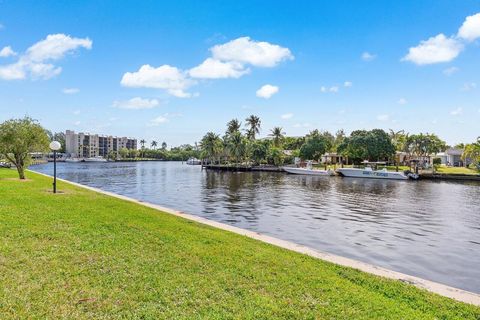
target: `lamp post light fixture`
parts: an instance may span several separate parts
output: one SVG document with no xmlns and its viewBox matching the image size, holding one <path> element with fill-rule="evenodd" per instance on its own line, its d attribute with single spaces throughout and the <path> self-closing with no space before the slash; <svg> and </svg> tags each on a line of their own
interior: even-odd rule
<svg viewBox="0 0 480 320">
<path fill-rule="evenodd" d="M 53 189 L 53 193 L 56 193 L 57 190 L 56 185 L 56 153 L 61 147 L 61 146 L 60 142 L 56 141 L 52 141 L 49 145 L 50 149 L 53 151 L 54 165 L 54 176 Z"/>
</svg>

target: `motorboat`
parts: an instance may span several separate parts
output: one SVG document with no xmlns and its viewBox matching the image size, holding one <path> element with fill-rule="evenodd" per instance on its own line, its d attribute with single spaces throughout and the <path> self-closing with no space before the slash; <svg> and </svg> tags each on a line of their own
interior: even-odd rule
<svg viewBox="0 0 480 320">
<path fill-rule="evenodd" d="M 104 158 L 100 156 L 95 156 L 97 157 L 93 157 L 85 158 L 84 161 L 87 162 L 107 162 L 107 159 Z"/>
<path fill-rule="evenodd" d="M 363 169 L 357 168 L 339 168 L 335 171 L 342 176 L 347 177 L 367 178 L 382 179 L 406 180 L 410 178 L 402 172 L 390 172 L 385 168 L 381 170 L 373 170 L 370 166 Z"/>
<path fill-rule="evenodd" d="M 192 158 L 194 157 L 190 158 L 186 161 L 186 164 L 191 165 L 201 165 L 202 163 L 202 161 L 196 158 Z"/>
<path fill-rule="evenodd" d="M 293 167 L 285 166 L 281 168 L 288 173 L 293 174 L 307 175 L 324 176 L 331 176 L 336 175 L 334 171 L 329 169 L 325 170 L 313 169 L 312 165 L 312 161 L 308 161 L 307 163 L 307 167 L 305 168 L 297 167 Z"/>
<path fill-rule="evenodd" d="M 82 159 L 78 158 L 67 158 L 66 157 L 65 162 L 74 163 L 82 162 Z"/>
<path fill-rule="evenodd" d="M 373 169 L 378 165 L 385 165 L 385 162 L 372 162 L 364 161 L 363 163 L 367 166 L 364 168 L 339 168 L 335 171 L 342 176 L 346 177 L 365 178 L 380 179 L 403 180 L 407 180 L 411 178 L 415 179 L 414 175 L 408 174 L 408 175 L 402 172 L 397 172 L 389 171 L 385 168 L 378 170 Z"/>
<path fill-rule="evenodd" d="M 307 175 L 324 176 L 331 176 L 336 174 L 333 170 L 320 170 L 308 168 L 286 167 L 288 166 L 281 168 L 288 173 L 293 174 Z"/>
</svg>

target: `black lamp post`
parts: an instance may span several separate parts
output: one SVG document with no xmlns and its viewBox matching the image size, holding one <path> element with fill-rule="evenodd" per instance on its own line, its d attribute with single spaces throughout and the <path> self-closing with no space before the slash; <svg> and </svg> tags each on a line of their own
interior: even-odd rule
<svg viewBox="0 0 480 320">
<path fill-rule="evenodd" d="M 57 190 L 56 185 L 56 152 L 61 148 L 61 144 L 57 141 L 52 141 L 49 146 L 52 151 L 53 151 L 54 163 L 54 176 L 53 189 L 53 193 L 56 193 Z"/>
</svg>

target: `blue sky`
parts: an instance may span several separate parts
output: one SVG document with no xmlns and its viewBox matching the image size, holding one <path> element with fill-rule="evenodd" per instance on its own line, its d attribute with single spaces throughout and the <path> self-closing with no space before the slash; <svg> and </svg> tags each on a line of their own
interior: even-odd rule
<svg viewBox="0 0 480 320">
<path fill-rule="evenodd" d="M 266 135 L 273 126 L 281 126 L 288 135 L 302 135 L 316 128 L 330 131 L 379 128 L 404 129 L 410 133 L 435 132 L 449 143 L 470 142 L 480 135 L 480 17 L 480 1 L 436 1 L 297 1 L 293 2 L 263 1 L 143 1 L 62 2 L 58 1 L 0 1 L 0 120 L 28 115 L 41 121 L 44 126 L 54 131 L 75 130 L 166 141 L 170 145 L 198 142 L 206 131 L 224 132 L 225 123 L 232 118 L 243 119 L 252 113 L 262 118 L 262 135 Z"/>
</svg>

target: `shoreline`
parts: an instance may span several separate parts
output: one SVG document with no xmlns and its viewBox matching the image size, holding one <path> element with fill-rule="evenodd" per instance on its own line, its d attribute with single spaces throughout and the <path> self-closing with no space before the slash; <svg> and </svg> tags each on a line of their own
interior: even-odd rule
<svg viewBox="0 0 480 320">
<path fill-rule="evenodd" d="M 480 174 L 470 174 L 448 173 L 419 173 L 419 180 L 453 181 L 480 181 Z M 210 170 L 216 171 L 253 172 L 285 172 L 282 167 L 268 166 L 242 166 L 210 165 L 204 165 L 203 168 Z"/>
<path fill-rule="evenodd" d="M 309 247 L 256 232 L 240 228 L 226 224 L 161 206 L 114 193 L 63 179 L 57 177 L 57 180 L 85 189 L 119 199 L 137 204 L 192 221 L 257 240 L 262 242 L 328 262 L 341 266 L 356 269 L 369 274 L 378 276 L 389 279 L 402 281 L 424 290 L 465 303 L 480 306 L 480 294 L 453 287 L 432 281 L 391 270 L 378 266 L 352 259 L 320 251 Z M 27 170 L 46 177 L 53 178 L 52 176 L 31 170 Z"/>
</svg>

